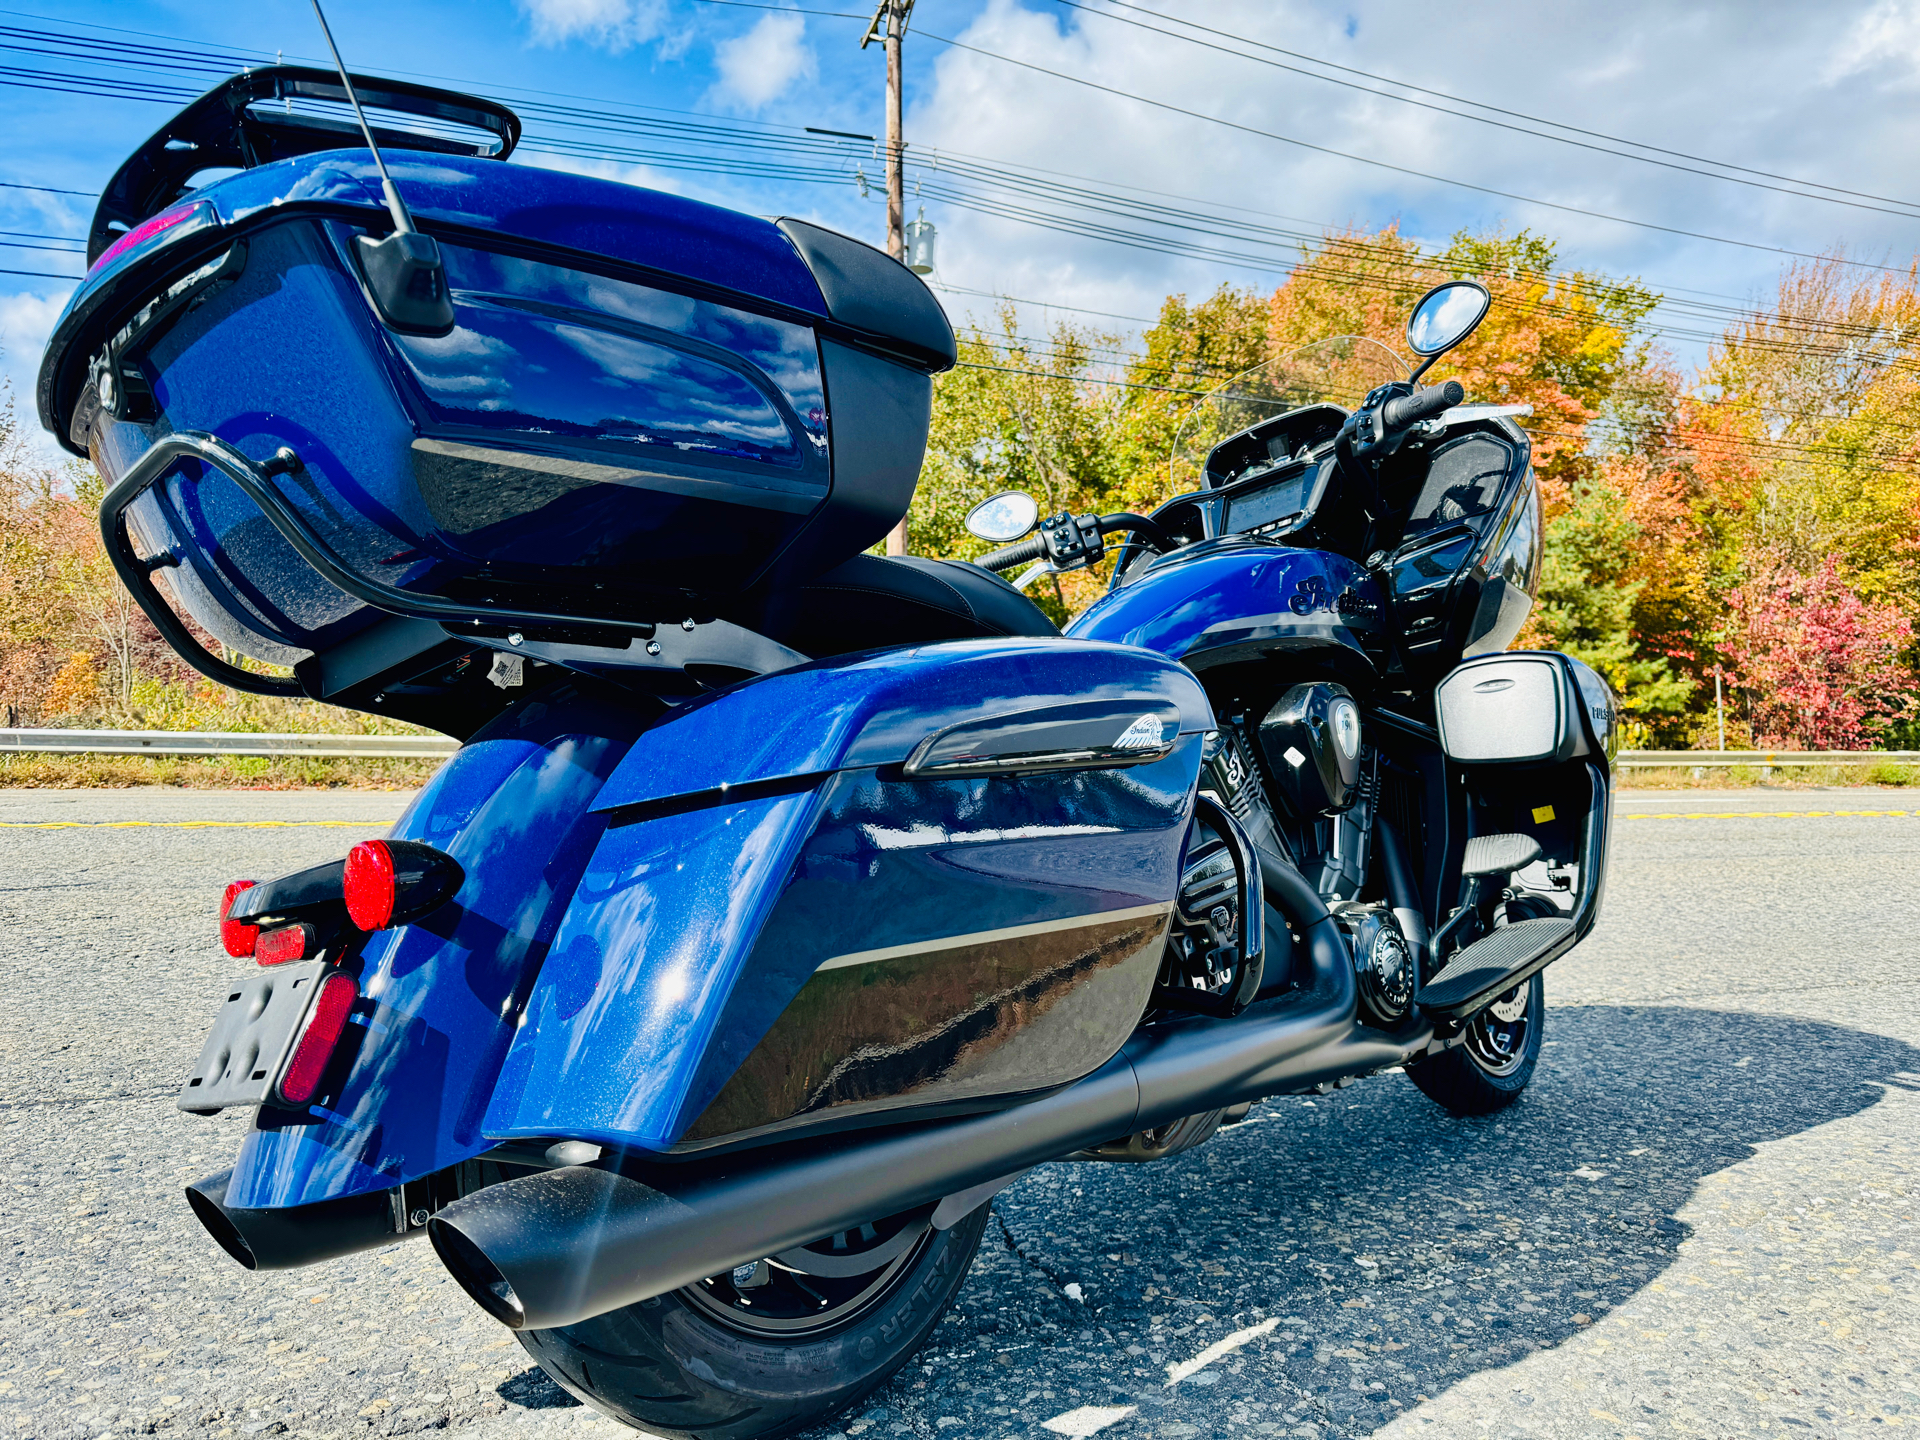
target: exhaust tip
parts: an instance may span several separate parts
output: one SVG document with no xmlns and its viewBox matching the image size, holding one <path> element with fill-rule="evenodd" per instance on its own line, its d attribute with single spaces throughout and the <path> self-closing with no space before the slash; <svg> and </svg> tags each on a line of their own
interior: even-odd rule
<svg viewBox="0 0 1921 1441">
<path fill-rule="evenodd" d="M 216 1198 L 200 1188 L 210 1183 L 203 1182 L 186 1188 L 185 1194 L 194 1214 L 217 1244 L 242 1266 L 250 1270 L 258 1270 L 257 1258 Z M 225 1176 L 217 1177 L 223 1194 Z"/>
<path fill-rule="evenodd" d="M 525 1329 L 527 1317 L 524 1308 L 510 1283 L 476 1243 L 461 1231 L 438 1216 L 429 1221 L 427 1230 L 430 1241 L 445 1268 L 475 1302 L 501 1323 L 515 1330 Z"/>
</svg>

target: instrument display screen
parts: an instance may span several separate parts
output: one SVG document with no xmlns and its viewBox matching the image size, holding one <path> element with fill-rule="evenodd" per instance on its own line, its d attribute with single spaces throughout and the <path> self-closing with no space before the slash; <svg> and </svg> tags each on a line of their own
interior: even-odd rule
<svg viewBox="0 0 1921 1441">
<path fill-rule="evenodd" d="M 1256 531 L 1297 515 L 1306 508 L 1319 471 L 1317 466 L 1307 465 L 1273 484 L 1231 497 L 1224 530 L 1230 534 Z"/>
</svg>

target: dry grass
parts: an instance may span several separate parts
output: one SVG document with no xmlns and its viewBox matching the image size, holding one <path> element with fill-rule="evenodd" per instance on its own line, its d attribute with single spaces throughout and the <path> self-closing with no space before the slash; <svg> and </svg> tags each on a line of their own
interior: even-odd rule
<svg viewBox="0 0 1921 1441">
<path fill-rule="evenodd" d="M 1882 761 L 1849 766 L 1796 766 L 1777 764 L 1766 777 L 1757 766 L 1716 766 L 1657 768 L 1623 768 L 1617 772 L 1620 789 L 1721 789 L 1750 787 L 1801 790 L 1825 787 L 1864 787 L 1913 788 L 1921 781 L 1916 765 Z"/>
<path fill-rule="evenodd" d="M 442 762 L 436 759 L 261 757 L 172 757 L 68 755 L 0 754 L 0 788 L 119 788 L 160 785 L 191 789 L 311 790 L 342 789 L 385 791 L 414 790 L 427 783 Z"/>
<path fill-rule="evenodd" d="M 0 788 L 119 788 L 160 785 L 191 789 L 301 790 L 306 789 L 409 790 L 425 785 L 442 762 L 422 759 L 322 758 L 174 757 L 0 754 Z M 1915 788 L 1921 780 L 1915 765 L 1882 761 L 1847 767 L 1796 767 L 1778 764 L 1766 778 L 1757 766 L 1703 767 L 1698 778 L 1691 767 L 1619 770 L 1617 783 L 1621 789 L 1680 790 L 1756 787 L 1801 790 L 1822 787 L 1862 787 Z"/>
</svg>

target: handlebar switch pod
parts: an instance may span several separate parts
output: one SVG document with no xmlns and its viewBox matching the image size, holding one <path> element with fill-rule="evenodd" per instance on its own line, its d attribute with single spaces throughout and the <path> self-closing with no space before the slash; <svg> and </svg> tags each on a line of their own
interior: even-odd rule
<svg viewBox="0 0 1921 1441">
<path fill-rule="evenodd" d="M 1099 517 L 1093 514 L 1075 516 L 1065 510 L 1042 520 L 1038 532 L 1054 569 L 1060 571 L 1077 569 L 1094 564 L 1103 558 L 1106 548 Z"/>
<path fill-rule="evenodd" d="M 1465 393 L 1458 381 L 1416 390 L 1410 382 L 1391 382 L 1372 390 L 1342 428 L 1342 447 L 1353 460 L 1375 464 L 1396 452 L 1419 422 L 1438 415 L 1460 402 Z"/>
</svg>

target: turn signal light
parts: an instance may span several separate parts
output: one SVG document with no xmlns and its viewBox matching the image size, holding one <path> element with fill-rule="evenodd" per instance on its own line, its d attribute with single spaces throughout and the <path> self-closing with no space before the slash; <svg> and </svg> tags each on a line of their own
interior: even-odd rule
<svg viewBox="0 0 1921 1441">
<path fill-rule="evenodd" d="M 325 977 L 312 1004 L 302 1033 L 294 1049 L 278 1088 L 282 1100 L 293 1105 L 304 1105 L 312 1100 L 358 996 L 357 985 L 353 978 L 336 970 Z"/>
<path fill-rule="evenodd" d="M 254 955 L 260 931 L 258 926 L 230 920 L 229 915 L 239 894 L 257 885 L 254 880 L 236 880 L 226 887 L 219 909 L 219 921 L 220 939 L 228 955 L 238 958 Z"/>
<path fill-rule="evenodd" d="M 309 956 L 315 936 L 314 928 L 302 922 L 260 934 L 254 948 L 254 956 L 260 966 L 270 966 L 305 959 Z"/>
<path fill-rule="evenodd" d="M 449 855 L 419 842 L 376 840 L 355 845 L 346 859 L 343 877 L 344 900 L 350 918 L 359 929 L 370 932 L 399 926 L 433 911 L 453 896 L 465 878 L 462 869 Z"/>
</svg>

